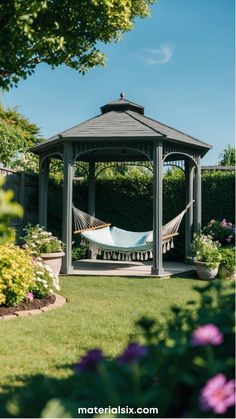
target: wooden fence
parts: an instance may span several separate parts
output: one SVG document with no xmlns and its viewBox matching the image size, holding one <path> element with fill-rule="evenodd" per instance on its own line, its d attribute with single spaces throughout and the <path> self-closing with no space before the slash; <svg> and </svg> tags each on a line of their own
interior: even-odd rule
<svg viewBox="0 0 236 419">
<path fill-rule="evenodd" d="M 22 219 L 16 219 L 14 225 L 16 229 L 17 233 L 17 240 L 22 234 L 22 229 L 27 223 L 38 224 L 38 175 L 36 174 L 27 173 L 6 168 L 0 168 L 0 175 L 3 175 L 5 178 L 4 190 L 10 189 L 14 191 L 14 200 L 21 204 L 24 209 L 24 215 Z"/>
</svg>

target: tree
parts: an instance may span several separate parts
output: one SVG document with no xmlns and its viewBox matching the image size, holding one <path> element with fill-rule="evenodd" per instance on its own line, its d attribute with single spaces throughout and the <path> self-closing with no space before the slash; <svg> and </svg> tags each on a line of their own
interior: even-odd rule
<svg viewBox="0 0 236 419">
<path fill-rule="evenodd" d="M 120 40 L 123 32 L 131 30 L 137 17 L 145 18 L 150 13 L 150 5 L 157 0 L 30 0 L 0 0 L 0 87 L 6 89 L 16 84 L 20 79 L 24 79 L 33 72 L 38 63 L 44 62 L 54 67 L 64 64 L 83 73 L 90 68 L 99 64 L 104 65 L 105 60 L 104 55 L 97 46 L 97 42 L 105 43 Z"/>
<path fill-rule="evenodd" d="M 29 170 L 36 169 L 38 165 L 36 156 L 29 152 L 30 147 L 32 147 L 42 140 L 39 134 L 39 129 L 36 125 L 31 123 L 23 116 L 14 109 L 13 108 L 5 109 L 1 103 L 0 105 L 0 163 L 5 166 L 26 168 L 30 164 Z"/>
<path fill-rule="evenodd" d="M 236 155 L 236 149 L 230 145 L 228 145 L 219 156 L 220 161 L 219 162 L 220 165 L 225 166 L 233 166 L 235 165 Z"/>
</svg>

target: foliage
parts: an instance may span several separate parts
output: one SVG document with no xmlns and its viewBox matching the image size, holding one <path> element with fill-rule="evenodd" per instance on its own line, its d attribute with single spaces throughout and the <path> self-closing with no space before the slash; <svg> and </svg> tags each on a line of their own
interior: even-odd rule
<svg viewBox="0 0 236 419">
<path fill-rule="evenodd" d="M 14 229 L 11 226 L 12 221 L 17 217 L 20 218 L 23 216 L 23 210 L 21 206 L 17 203 L 13 202 L 13 198 L 14 194 L 11 190 L 4 191 L 3 187 L 4 183 L 4 178 L 0 176 L 0 245 L 8 241 L 14 241 L 15 235 Z"/>
<path fill-rule="evenodd" d="M 228 248 L 221 248 L 220 251 L 221 255 L 221 259 L 220 268 L 224 268 L 228 273 L 228 274 L 232 274 L 234 272 L 235 268 L 235 248 L 231 247 L 226 247 Z"/>
<path fill-rule="evenodd" d="M 9 306 L 14 305 L 18 303 L 27 296 L 27 294 L 31 289 L 33 285 L 34 281 L 34 268 L 32 262 L 32 257 L 27 252 L 12 244 L 0 245 L 0 305 L 4 305 Z"/>
<path fill-rule="evenodd" d="M 23 239 L 24 241 L 24 248 L 30 251 L 33 255 L 38 256 L 44 253 L 52 253 L 61 252 L 64 246 L 62 242 L 57 237 L 53 236 L 51 232 L 45 231 L 44 227 L 39 225 L 33 226 L 29 223 L 24 230 L 26 234 Z"/>
<path fill-rule="evenodd" d="M 85 259 L 87 255 L 88 248 L 86 246 L 82 245 L 78 245 L 74 244 L 72 247 L 72 260 L 74 260 Z"/>
<path fill-rule="evenodd" d="M 222 246 L 224 246 L 229 245 L 233 243 L 235 239 L 235 226 L 230 222 L 225 219 L 221 221 L 215 220 L 211 220 L 206 227 L 203 228 L 203 233 L 206 235 L 211 235 L 213 239 L 220 242 Z"/>
<path fill-rule="evenodd" d="M 74 374 L 67 378 L 51 379 L 41 376 L 35 376 L 21 388 L 16 389 L 7 396 L 5 415 L 13 417 L 73 417 L 84 416 L 84 414 L 78 415 L 78 407 L 89 408 L 88 417 L 93 416 L 91 408 L 112 406 L 113 408 L 129 406 L 135 409 L 139 407 L 143 408 L 158 407 L 160 417 L 214 417 L 219 414 L 228 417 L 234 417 L 233 403 L 234 375 L 234 297 L 233 289 L 226 292 L 223 281 L 215 281 L 203 287 L 196 287 L 201 299 L 189 301 L 188 307 L 173 306 L 171 315 L 167 320 L 165 330 L 159 320 L 148 317 L 141 317 L 136 324 L 142 332 L 135 335 L 120 355 L 112 359 L 107 357 L 100 349 L 89 350 L 74 367 Z M 212 381 L 219 380 L 216 392 L 206 391 Z M 118 413 L 113 417 L 121 417 Z M 128 413 L 125 417 L 133 416 Z"/>
<path fill-rule="evenodd" d="M 214 268 L 220 263 L 221 259 L 221 255 L 219 249 L 219 243 L 215 241 L 213 241 L 211 236 L 207 236 L 203 234 L 194 234 L 194 238 L 193 241 L 191 245 L 191 249 L 192 253 L 195 258 L 196 261 L 202 262 L 206 263 L 207 267 L 207 268 L 212 269 Z"/>
<path fill-rule="evenodd" d="M 42 259 L 38 257 L 33 259 L 35 274 L 34 284 L 30 291 L 32 292 L 34 297 L 38 298 L 42 298 L 53 292 L 53 288 L 60 290 L 60 288 L 57 276 L 55 275 L 50 267 L 43 263 Z"/>
<path fill-rule="evenodd" d="M 220 159 L 219 164 L 223 166 L 235 166 L 236 154 L 236 148 L 231 146 L 232 145 L 228 145 L 223 151 L 220 155 L 219 157 Z"/>
<path fill-rule="evenodd" d="M 154 0 L 115 0 L 103 1 L 99 0 L 85 1 L 62 0 L 58 1 L 52 0 L 31 0 L 8 2 L 0 0 L 0 24 L 1 28 L 0 41 L 0 87 L 7 89 L 18 82 L 21 78 L 25 78 L 33 73 L 37 64 L 43 62 L 55 67 L 64 64 L 83 73 L 90 68 L 99 64 L 104 65 L 104 56 L 97 47 L 97 42 L 107 43 L 121 39 L 122 33 L 133 29 L 134 22 L 138 17 L 145 18 L 149 13 L 149 6 Z"/>
<path fill-rule="evenodd" d="M 37 157 L 27 150 L 29 149 L 42 140 L 39 134 L 39 129 L 36 125 L 31 123 L 14 108 L 5 109 L 1 103 L 0 105 L 0 136 L 1 140 L 0 145 L 0 162 L 6 166 L 16 168 L 21 168 L 30 171 L 37 171 L 38 161 Z"/>
</svg>

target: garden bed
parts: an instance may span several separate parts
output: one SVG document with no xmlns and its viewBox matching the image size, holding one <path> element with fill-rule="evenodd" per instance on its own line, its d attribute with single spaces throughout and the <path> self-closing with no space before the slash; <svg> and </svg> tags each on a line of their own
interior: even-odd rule
<svg viewBox="0 0 236 419">
<path fill-rule="evenodd" d="M 15 314 L 16 312 L 23 311 L 32 310 L 36 310 L 54 303 L 56 299 L 56 295 L 50 295 L 39 299 L 35 298 L 34 299 L 33 301 L 23 301 L 16 305 L 11 307 L 1 306 L 0 307 L 0 316 L 5 316 Z"/>
</svg>

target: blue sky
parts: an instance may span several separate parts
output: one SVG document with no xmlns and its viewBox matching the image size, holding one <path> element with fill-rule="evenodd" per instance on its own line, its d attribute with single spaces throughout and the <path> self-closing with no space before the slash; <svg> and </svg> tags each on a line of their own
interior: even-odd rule
<svg viewBox="0 0 236 419">
<path fill-rule="evenodd" d="M 152 7 L 151 17 L 137 22 L 133 31 L 125 34 L 122 42 L 101 47 L 107 56 L 107 68 L 100 67 L 92 70 L 83 76 L 63 66 L 55 70 L 45 65 L 40 65 L 33 76 L 21 82 L 18 87 L 5 94 L 1 99 L 5 105 L 16 106 L 18 110 L 39 126 L 44 137 L 48 137 L 100 113 L 100 106 L 118 98 L 121 91 L 125 92 L 126 98 L 144 106 L 146 115 L 212 144 L 213 148 L 203 160 L 203 164 L 216 164 L 220 153 L 227 144 L 234 144 L 234 0 L 161 0 Z"/>
</svg>

